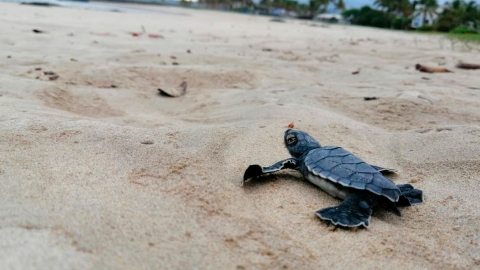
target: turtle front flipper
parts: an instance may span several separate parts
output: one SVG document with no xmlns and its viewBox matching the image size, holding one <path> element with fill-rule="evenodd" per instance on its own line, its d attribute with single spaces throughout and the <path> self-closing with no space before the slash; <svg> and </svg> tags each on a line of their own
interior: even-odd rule
<svg viewBox="0 0 480 270">
<path fill-rule="evenodd" d="M 411 206 L 419 204 L 423 202 L 423 192 L 422 190 L 414 189 L 413 185 L 408 184 L 405 184 L 401 185 L 397 185 L 401 192 L 401 194 L 397 203 L 398 206 Z"/>
<path fill-rule="evenodd" d="M 271 166 L 267 167 L 263 167 L 259 165 L 250 165 L 246 170 L 244 174 L 243 180 L 243 184 L 248 179 L 255 177 L 257 177 L 261 175 L 275 172 L 284 169 L 296 169 L 298 165 L 298 161 L 294 158 L 290 158 L 278 162 Z"/>
<path fill-rule="evenodd" d="M 357 192 L 359 193 L 354 193 L 348 196 L 340 205 L 319 210 L 316 213 L 319 218 L 324 220 L 331 221 L 334 225 L 338 225 L 346 227 L 357 227 L 361 226 L 368 227 L 370 223 L 370 217 L 372 212 L 373 200 L 372 195 L 368 192 Z"/>
<path fill-rule="evenodd" d="M 380 167 L 381 166 L 369 165 L 372 167 L 378 171 L 378 172 L 385 173 L 396 173 L 397 171 L 396 169 L 392 169 Z"/>
</svg>

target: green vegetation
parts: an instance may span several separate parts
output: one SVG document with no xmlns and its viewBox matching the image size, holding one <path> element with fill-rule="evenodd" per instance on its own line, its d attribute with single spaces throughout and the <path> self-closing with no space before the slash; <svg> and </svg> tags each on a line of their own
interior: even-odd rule
<svg viewBox="0 0 480 270">
<path fill-rule="evenodd" d="M 480 10 L 478 5 L 474 1 L 466 2 L 462 0 L 455 0 L 450 4 L 448 8 L 443 11 L 440 15 L 436 27 L 437 31 L 447 32 L 452 30 L 460 26 L 467 27 L 473 29 L 478 29 L 480 21 Z"/>
<path fill-rule="evenodd" d="M 374 4 L 381 10 L 375 10 L 367 6 L 357 9 L 351 9 L 343 12 L 343 16 L 353 24 L 376 27 L 409 30 L 413 17 L 421 16 L 424 18 L 436 18 L 433 24 L 425 24 L 416 30 L 424 32 L 438 31 L 441 32 L 451 32 L 452 36 L 464 34 L 468 34 L 468 38 L 474 38 L 479 34 L 480 20 L 480 6 L 474 1 L 467 2 L 463 0 L 455 0 L 451 3 L 447 3 L 442 11 L 438 6 L 437 0 L 417 0 L 413 2 L 409 2 L 409 0 L 374 0 Z"/>
<path fill-rule="evenodd" d="M 383 28 L 405 29 L 409 27 L 411 22 L 411 19 L 407 17 L 395 17 L 392 15 L 393 13 L 376 10 L 368 6 L 365 6 L 360 9 L 353 9 L 347 10 L 343 12 L 343 16 L 349 20 L 353 24 Z"/>
<path fill-rule="evenodd" d="M 424 25 L 416 29 L 417 31 L 426 32 L 431 32 L 435 31 L 435 27 L 432 25 Z"/>
<path fill-rule="evenodd" d="M 469 27 L 464 26 L 460 26 L 450 31 L 450 33 L 455 34 L 478 34 L 478 31 L 475 30 Z"/>
<path fill-rule="evenodd" d="M 424 20 L 423 26 L 416 29 L 418 32 L 427 33 L 433 33 L 440 32 L 449 33 L 448 37 L 458 38 L 464 40 L 480 40 L 480 5 L 471 0 L 454 0 L 440 8 L 436 0 L 371 0 L 376 8 L 365 6 L 361 8 L 345 10 L 345 0 L 310 0 L 305 4 L 301 4 L 295 0 L 262 0 L 256 4 L 251 0 L 199 0 L 200 3 L 205 5 L 210 8 L 230 10 L 240 12 L 259 12 L 262 14 L 270 14 L 275 9 L 280 8 L 290 12 L 295 12 L 298 16 L 305 19 L 309 18 L 313 18 L 318 14 L 326 12 L 328 6 L 334 5 L 339 10 L 343 11 L 342 16 L 350 23 L 358 25 L 401 30 L 411 30 L 412 19 L 422 17 Z M 182 1 L 182 5 L 187 5 L 191 2 Z"/>
<path fill-rule="evenodd" d="M 458 39 L 462 41 L 467 41 L 480 42 L 480 34 L 454 34 L 450 33 L 446 35 L 448 36 L 446 37 Z"/>
</svg>

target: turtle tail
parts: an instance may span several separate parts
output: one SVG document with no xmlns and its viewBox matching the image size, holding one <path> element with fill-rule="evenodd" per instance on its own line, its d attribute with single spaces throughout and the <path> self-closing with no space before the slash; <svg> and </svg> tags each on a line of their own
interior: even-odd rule
<svg viewBox="0 0 480 270">
<path fill-rule="evenodd" d="M 411 206 L 419 204 L 423 202 L 423 194 L 422 190 L 415 189 L 412 185 L 408 184 L 404 184 L 402 185 L 397 185 L 401 192 L 401 194 L 398 203 L 397 201 L 397 206 Z"/>
</svg>

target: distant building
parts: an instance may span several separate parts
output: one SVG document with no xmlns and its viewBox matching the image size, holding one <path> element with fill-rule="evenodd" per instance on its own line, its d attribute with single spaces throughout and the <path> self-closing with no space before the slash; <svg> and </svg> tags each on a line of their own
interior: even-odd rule
<svg viewBox="0 0 480 270">
<path fill-rule="evenodd" d="M 278 16 L 285 16 L 287 15 L 287 11 L 285 9 L 281 8 L 275 8 L 271 13 L 271 15 Z"/>
<path fill-rule="evenodd" d="M 343 19 L 343 17 L 339 14 L 334 14 L 325 13 L 317 15 L 314 19 L 318 21 L 327 22 L 332 22 L 336 23 L 342 21 Z"/>
</svg>

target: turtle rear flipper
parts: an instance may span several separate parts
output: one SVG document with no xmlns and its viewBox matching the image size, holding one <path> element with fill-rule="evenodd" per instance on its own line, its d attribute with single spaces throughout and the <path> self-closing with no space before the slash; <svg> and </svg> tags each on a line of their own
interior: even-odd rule
<svg viewBox="0 0 480 270">
<path fill-rule="evenodd" d="M 402 185 L 398 185 L 396 186 L 400 189 L 401 193 L 399 200 L 397 203 L 398 206 L 411 206 L 422 203 L 423 201 L 423 192 L 422 190 L 414 189 L 413 185 L 408 184 L 404 184 Z"/>
<path fill-rule="evenodd" d="M 361 226 L 368 227 L 370 222 L 370 218 L 372 211 L 372 201 L 370 195 L 363 193 L 358 194 L 353 194 L 347 197 L 340 205 L 319 210 L 316 213 L 319 218 L 330 221 L 335 225 L 338 225 L 346 227 L 357 227 Z"/>
</svg>

